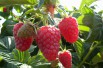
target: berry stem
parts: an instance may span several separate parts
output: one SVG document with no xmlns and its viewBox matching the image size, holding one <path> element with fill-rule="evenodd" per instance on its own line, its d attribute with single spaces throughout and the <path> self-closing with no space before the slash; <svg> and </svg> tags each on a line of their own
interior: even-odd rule
<svg viewBox="0 0 103 68">
<path fill-rule="evenodd" d="M 94 48 L 92 44 L 90 48 L 90 49 L 86 56 L 84 57 L 83 61 L 79 64 L 78 68 L 81 68 L 82 65 L 90 55 L 93 51 L 101 42 L 98 42 L 95 46 L 94 44 Z"/>
<path fill-rule="evenodd" d="M 24 60 L 24 52 L 21 52 L 22 56 L 21 55 L 22 59 L 21 62 L 25 61 Z"/>
<path fill-rule="evenodd" d="M 48 17 L 51 22 L 49 23 L 52 25 L 56 26 L 56 22 L 54 20 L 50 15 L 49 13 L 48 16 Z"/>
<path fill-rule="evenodd" d="M 62 41 L 60 39 L 60 48 L 63 52 L 62 44 Z"/>
<path fill-rule="evenodd" d="M 60 12 L 60 15 L 64 18 L 68 17 L 68 16 L 67 12 L 59 7 L 58 6 L 57 11 L 59 14 Z M 64 13 L 62 13 L 59 11 L 58 10 L 60 10 Z"/>
<path fill-rule="evenodd" d="M 19 55 L 18 59 L 20 62 L 20 52 L 21 51 L 17 50 L 18 51 L 18 55 Z"/>
<path fill-rule="evenodd" d="M 60 45 L 60 48 L 63 52 L 63 49 Z"/>
</svg>

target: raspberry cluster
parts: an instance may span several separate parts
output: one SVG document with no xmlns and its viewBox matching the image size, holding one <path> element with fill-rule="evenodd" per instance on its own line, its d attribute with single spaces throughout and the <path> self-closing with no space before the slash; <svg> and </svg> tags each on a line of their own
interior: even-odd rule
<svg viewBox="0 0 103 68">
<path fill-rule="evenodd" d="M 13 32 L 14 37 L 16 46 L 17 49 L 21 51 L 25 51 L 30 48 L 31 45 L 34 39 L 34 34 L 35 36 L 37 45 L 43 54 L 45 58 L 49 61 L 53 61 L 57 59 L 55 58 L 59 58 L 59 60 L 65 68 L 71 68 L 72 66 L 72 57 L 70 52 L 68 51 L 67 51 L 59 52 L 59 49 L 60 45 L 59 43 L 61 38 L 61 34 L 67 42 L 72 43 L 76 42 L 78 38 L 79 31 L 78 29 L 78 25 L 76 19 L 72 17 L 67 17 L 69 18 L 64 18 L 59 24 L 59 26 L 58 24 L 59 29 L 53 26 L 44 26 L 40 27 L 37 31 L 37 32 L 36 36 L 35 33 L 29 34 L 32 29 L 33 32 L 33 27 L 30 26 L 30 24 L 28 28 L 24 28 L 26 27 L 22 25 L 25 25 L 22 23 L 18 23 L 14 25 Z M 22 37 L 20 37 L 18 35 L 18 30 L 20 33 L 19 32 L 20 36 L 22 36 L 24 34 L 26 35 Z M 30 32 L 26 32 L 25 29 L 29 31 Z M 27 23 L 26 26 L 28 26 Z M 31 30 L 28 29 L 31 28 Z M 59 53 L 58 55 L 58 51 Z M 25 31 L 22 31 L 23 30 Z"/>
</svg>

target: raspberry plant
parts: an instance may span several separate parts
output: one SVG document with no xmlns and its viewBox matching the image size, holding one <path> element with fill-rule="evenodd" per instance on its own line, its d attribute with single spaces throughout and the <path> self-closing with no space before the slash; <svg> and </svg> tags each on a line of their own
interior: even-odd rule
<svg viewBox="0 0 103 68">
<path fill-rule="evenodd" d="M 103 15 L 103 11 L 95 12 L 93 7 L 96 7 L 94 6 L 89 6 L 94 2 L 98 0 L 82 0 L 79 9 L 74 8 L 72 11 L 68 10 L 66 7 L 62 6 L 59 4 L 59 0 L 0 0 L 0 32 L 1 30 L 0 37 L 0 68 L 27 68 L 25 67 L 32 68 L 102 68 L 103 62 Z M 1 21 L 3 19 L 6 21 Z"/>
</svg>

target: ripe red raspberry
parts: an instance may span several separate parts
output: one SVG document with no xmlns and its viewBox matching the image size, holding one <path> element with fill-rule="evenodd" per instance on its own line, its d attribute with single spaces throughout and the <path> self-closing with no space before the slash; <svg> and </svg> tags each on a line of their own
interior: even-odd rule
<svg viewBox="0 0 103 68">
<path fill-rule="evenodd" d="M 63 52 L 59 52 L 59 60 L 65 68 L 72 68 L 72 57 L 70 52 L 69 51 L 65 51 Z"/>
<path fill-rule="evenodd" d="M 23 23 L 18 23 L 14 25 L 13 32 L 14 37 L 16 46 L 17 49 L 21 51 L 25 51 L 30 48 L 31 43 L 32 45 L 33 40 L 33 36 L 29 37 L 18 37 L 17 35 L 18 31 L 23 25 Z"/>
<path fill-rule="evenodd" d="M 69 18 L 64 18 L 59 24 L 58 26 L 60 30 L 62 35 L 67 42 L 73 43 L 77 41 L 79 32 L 78 27 L 78 25 L 76 19 L 72 17 L 67 17 Z"/>
<path fill-rule="evenodd" d="M 58 57 L 59 45 L 60 47 L 59 43 L 61 36 L 60 38 L 60 33 L 59 29 L 55 28 L 57 27 L 49 26 L 43 26 L 38 30 L 37 35 L 37 36 L 36 40 L 39 48 L 43 54 L 45 58 L 49 61 L 57 60 L 56 59 L 57 55 Z"/>
<path fill-rule="evenodd" d="M 7 12 L 7 8 L 5 6 L 3 9 L 3 12 Z"/>
</svg>

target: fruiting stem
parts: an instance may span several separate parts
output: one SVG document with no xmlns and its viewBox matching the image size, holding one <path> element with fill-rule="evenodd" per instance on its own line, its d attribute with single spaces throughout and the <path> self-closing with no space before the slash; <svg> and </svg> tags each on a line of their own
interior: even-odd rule
<svg viewBox="0 0 103 68">
<path fill-rule="evenodd" d="M 78 68 L 81 68 L 82 65 L 86 60 L 92 52 L 100 43 L 100 42 L 95 45 L 93 46 L 95 47 L 91 46 L 89 51 L 85 57 L 84 57 L 83 61 L 79 64 Z"/>
<path fill-rule="evenodd" d="M 63 52 L 62 44 L 62 41 L 60 39 L 60 48 Z"/>
<path fill-rule="evenodd" d="M 20 62 L 20 55 L 19 50 L 17 50 L 18 55 L 18 59 Z"/>
<path fill-rule="evenodd" d="M 63 18 L 69 17 L 68 16 L 67 12 L 59 7 L 56 9 L 57 11 L 57 13 L 58 11 Z M 58 10 L 60 10 L 64 13 L 62 13 L 59 11 Z"/>
<path fill-rule="evenodd" d="M 21 58 L 21 62 L 24 62 L 24 52 L 21 52 L 22 55 L 21 56 L 22 60 Z"/>
</svg>

